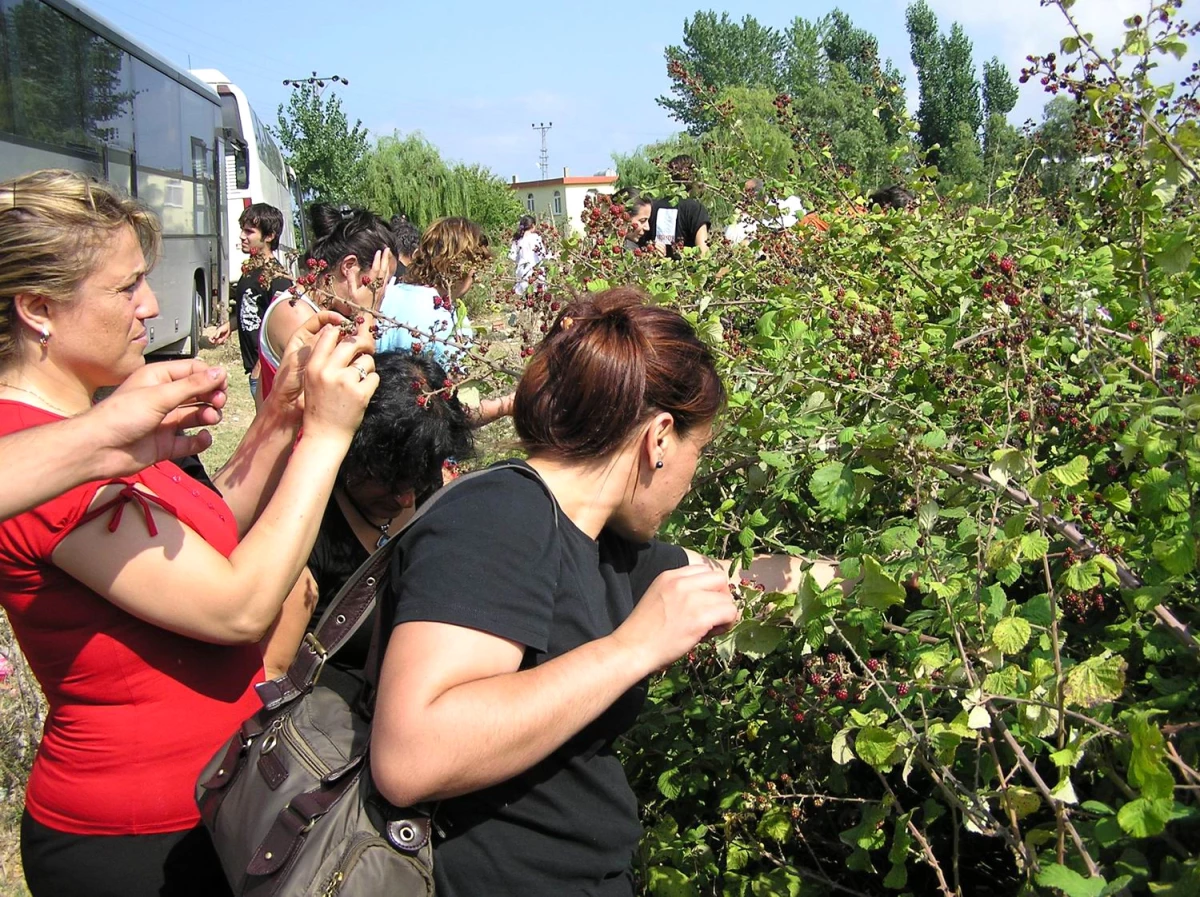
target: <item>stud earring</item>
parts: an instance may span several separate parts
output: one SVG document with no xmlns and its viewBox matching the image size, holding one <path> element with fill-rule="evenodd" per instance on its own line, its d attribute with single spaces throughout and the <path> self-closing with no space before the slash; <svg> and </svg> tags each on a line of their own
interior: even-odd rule
<svg viewBox="0 0 1200 897">
<path fill-rule="evenodd" d="M 658 460 L 655 465 L 656 470 L 657 469 L 661 469 L 664 467 L 664 463 L 662 460 Z"/>
<path fill-rule="evenodd" d="M 39 341 L 40 345 L 44 347 L 48 344 L 50 337 L 49 331 L 45 325 L 42 325 Z"/>
</svg>

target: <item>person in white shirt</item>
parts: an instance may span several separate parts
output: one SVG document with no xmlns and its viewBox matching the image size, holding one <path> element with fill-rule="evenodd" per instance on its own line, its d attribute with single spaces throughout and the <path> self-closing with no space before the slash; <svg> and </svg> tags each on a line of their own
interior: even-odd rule
<svg viewBox="0 0 1200 897">
<path fill-rule="evenodd" d="M 740 212 L 738 220 L 726 228 L 724 234 L 727 240 L 735 245 L 748 242 L 755 237 L 760 224 L 770 230 L 774 231 L 787 230 L 794 226 L 805 213 L 806 209 L 799 197 L 792 195 L 784 199 L 767 201 L 767 206 L 778 212 L 774 216 L 763 218 L 755 216 L 744 210 Z M 762 179 L 751 179 L 745 183 L 745 193 L 748 203 L 761 201 L 764 190 L 764 185 Z"/>
<path fill-rule="evenodd" d="M 520 219 L 510 247 L 509 259 L 515 263 L 515 293 L 521 296 L 527 289 L 537 267 L 546 258 L 546 248 L 537 228 L 536 221 L 532 216 L 526 215 Z"/>
</svg>

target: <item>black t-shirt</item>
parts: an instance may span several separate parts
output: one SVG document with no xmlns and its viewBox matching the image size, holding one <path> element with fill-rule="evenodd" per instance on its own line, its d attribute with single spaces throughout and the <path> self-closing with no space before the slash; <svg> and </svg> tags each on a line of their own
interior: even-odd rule
<svg viewBox="0 0 1200 897">
<path fill-rule="evenodd" d="M 369 554 L 355 534 L 335 498 L 331 496 L 327 504 L 315 543 L 309 557 L 307 565 L 316 582 L 318 593 L 317 603 L 307 628 L 309 632 L 313 631 L 339 591 L 352 575 L 368 558 Z M 373 617 L 363 623 L 351 639 L 329 662 L 334 666 L 345 670 L 360 671 L 365 667 L 375 622 Z"/>
<path fill-rule="evenodd" d="M 657 541 L 637 545 L 606 530 L 594 541 L 558 512 L 540 485 L 517 471 L 504 470 L 457 485 L 401 536 L 384 609 L 395 622 L 435 621 L 477 629 L 527 645 L 521 669 L 529 669 L 612 632 L 626 617 L 658 574 L 687 564 L 683 550 Z M 606 712 L 535 767 L 499 785 L 439 803 L 436 818 L 447 837 L 435 845 L 435 877 L 439 897 L 471 897 L 482 892 L 494 897 L 558 897 L 565 894 L 632 894 L 631 859 L 641 834 L 635 798 L 611 746 L 634 722 L 645 700 L 643 683 L 620 697 Z"/>
<path fill-rule="evenodd" d="M 701 226 L 711 225 L 711 217 L 706 207 L 698 200 L 686 197 L 677 204 L 664 200 L 656 200 L 652 204 L 648 230 L 643 238 L 643 243 L 647 244 L 654 241 L 657 233 L 660 215 L 674 217 L 674 242 L 682 242 L 684 247 L 695 247 L 697 234 Z M 669 222 L 664 219 L 664 224 L 669 227 Z"/>
<path fill-rule="evenodd" d="M 239 342 L 245 373 L 250 374 L 259 359 L 259 335 L 262 317 L 274 296 L 291 288 L 293 281 L 283 276 L 276 277 L 268 283 L 263 282 L 263 269 L 256 268 L 242 275 L 231 290 L 236 303 L 235 313 L 239 335 Z"/>
</svg>

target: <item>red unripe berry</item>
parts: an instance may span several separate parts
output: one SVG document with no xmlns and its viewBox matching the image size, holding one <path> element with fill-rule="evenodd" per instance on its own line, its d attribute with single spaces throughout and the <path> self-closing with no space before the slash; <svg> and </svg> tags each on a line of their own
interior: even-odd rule
<svg viewBox="0 0 1200 897">
<path fill-rule="evenodd" d="M 874 658 L 869 658 L 866 663 L 867 668 L 872 672 L 877 672 L 880 668 L 880 664 L 878 660 Z"/>
<path fill-rule="evenodd" d="M 897 687 L 897 694 L 902 697 L 907 696 L 909 692 L 909 685 L 906 683 L 900 683 Z"/>
<path fill-rule="evenodd" d="M 1132 332 L 1137 332 L 1140 328 L 1139 322 L 1135 320 L 1130 320 L 1127 325 L 1128 330 Z"/>
<path fill-rule="evenodd" d="M 834 696 L 839 701 L 843 702 L 847 701 L 849 697 L 849 693 L 846 689 L 842 688 L 843 689 L 838 689 Z"/>
<path fill-rule="evenodd" d="M 418 341 L 414 341 L 411 345 L 411 350 L 414 354 L 418 354 L 422 351 L 423 347 L 422 343 Z"/>
<path fill-rule="evenodd" d="M 833 652 L 830 652 L 825 655 L 825 659 L 826 663 L 831 664 L 837 663 L 839 659 L 839 655 Z"/>
<path fill-rule="evenodd" d="M 371 285 L 371 277 L 368 275 L 363 275 L 361 278 L 361 285 L 365 287 Z"/>
<path fill-rule="evenodd" d="M 793 714 L 793 718 L 794 722 L 799 723 L 803 723 L 805 719 L 805 714 L 801 711 Z"/>
<path fill-rule="evenodd" d="M 1160 313 L 1156 314 L 1154 319 L 1156 323 L 1161 324 L 1165 322 L 1165 315 Z"/>
</svg>

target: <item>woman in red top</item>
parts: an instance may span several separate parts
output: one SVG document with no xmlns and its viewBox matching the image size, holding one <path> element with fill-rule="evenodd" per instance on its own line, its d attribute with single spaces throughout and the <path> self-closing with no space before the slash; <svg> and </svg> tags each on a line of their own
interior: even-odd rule
<svg viewBox="0 0 1200 897">
<path fill-rule="evenodd" d="M 171 462 L 156 463 L 128 477 L 85 484 L 0 525 L 0 600 L 51 709 L 27 789 L 21 853 L 33 897 L 189 895 L 228 893 L 215 857 L 199 822 L 192 789 L 202 765 L 258 704 L 253 687 L 262 677 L 259 641 L 271 627 L 312 546 L 342 456 L 376 385 L 369 336 L 345 341 L 326 312 L 292 337 L 275 389 L 228 465 L 213 478 L 221 495 L 192 480 Z M 142 207 L 75 173 L 45 170 L 0 185 L 0 436 L 84 413 L 97 389 L 117 385 L 144 364 L 145 322 L 159 311 L 145 276 L 159 245 L 159 223 Z"/>
</svg>

